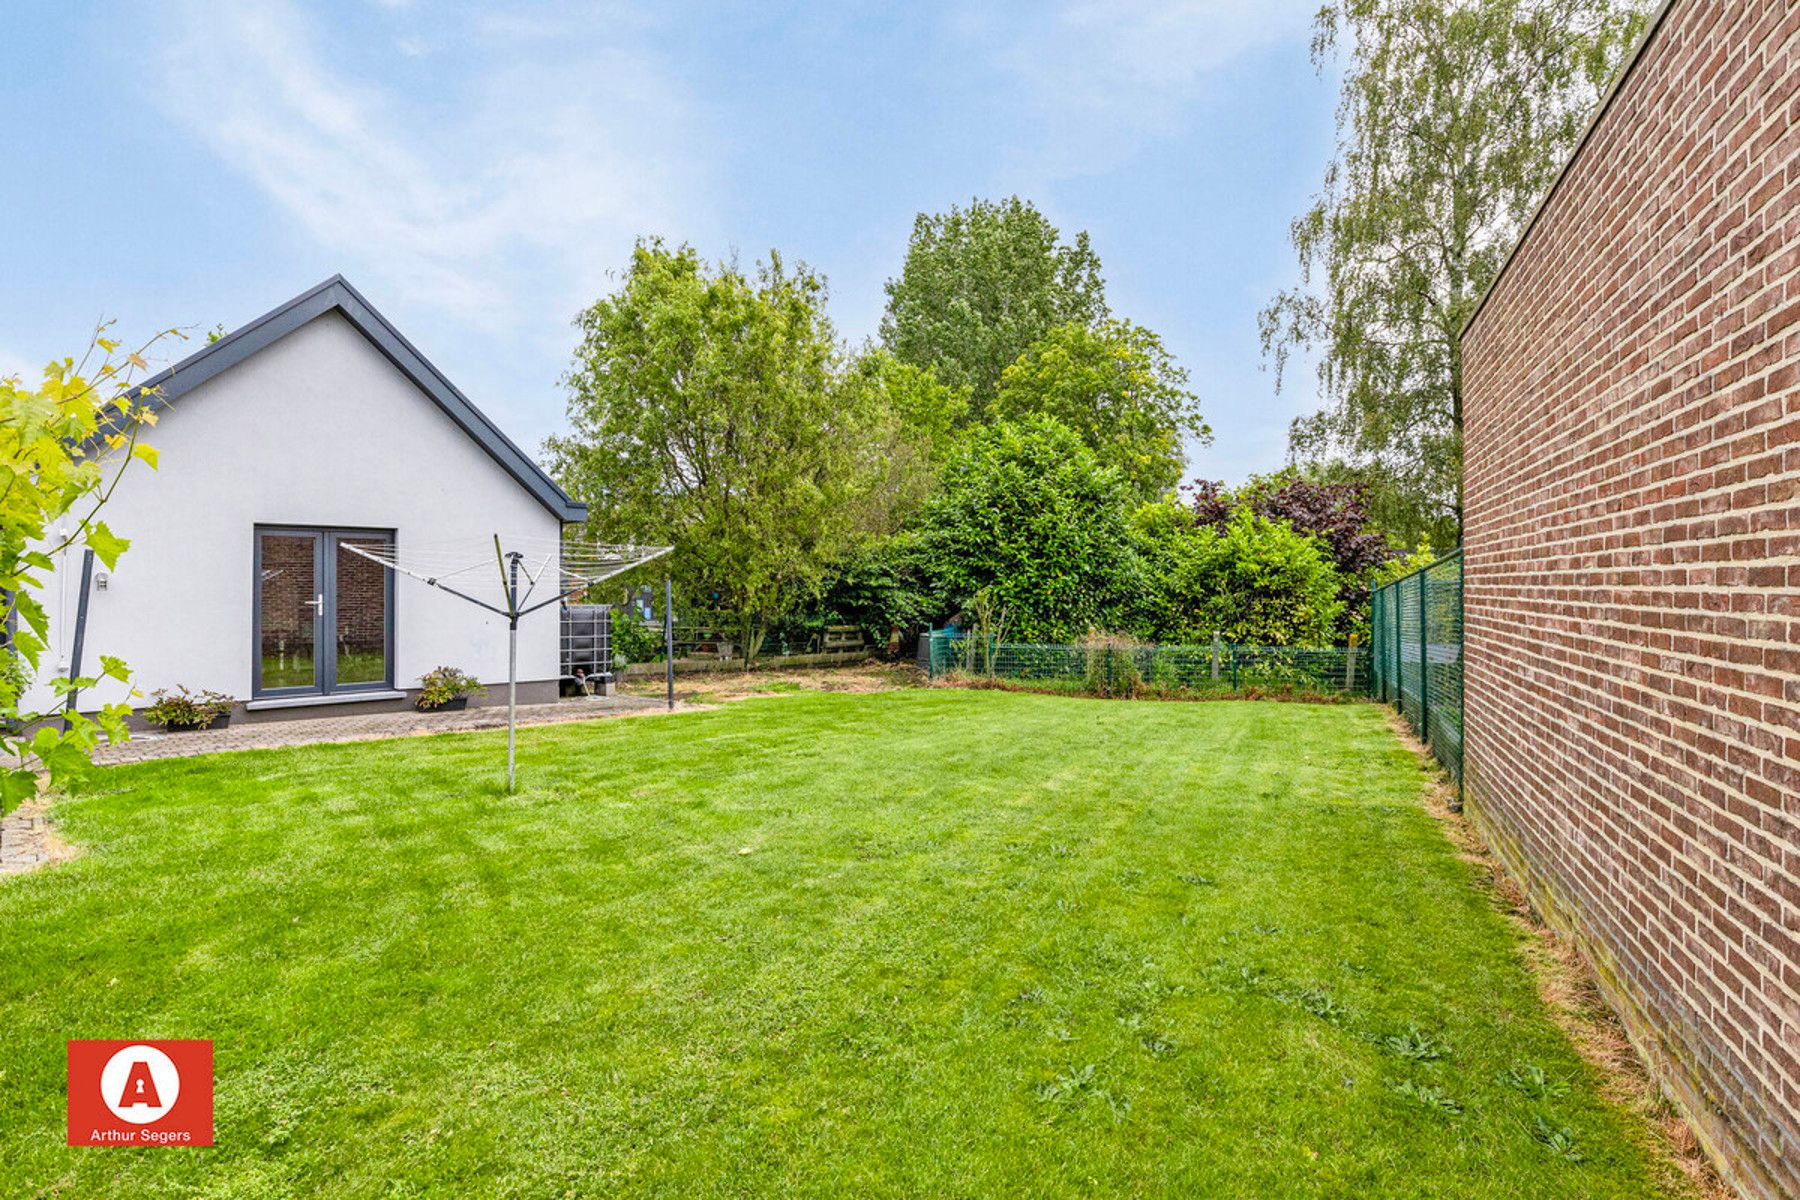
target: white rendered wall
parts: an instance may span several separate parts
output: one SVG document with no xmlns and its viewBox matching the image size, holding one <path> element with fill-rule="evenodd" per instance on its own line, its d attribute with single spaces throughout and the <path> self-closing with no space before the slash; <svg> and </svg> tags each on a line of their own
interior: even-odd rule
<svg viewBox="0 0 1800 1200">
<path fill-rule="evenodd" d="M 132 464 L 102 518 L 131 544 L 104 589 L 91 591 L 82 671 L 93 675 L 102 652 L 125 658 L 142 693 L 179 684 L 250 699 L 252 686 L 254 532 L 257 525 L 344 526 L 394 530 L 401 554 L 410 546 L 500 537 L 556 538 L 560 522 L 335 311 L 307 324 L 178 400 L 142 438 L 160 452 L 159 470 Z M 403 576 L 395 585 L 394 684 L 414 688 L 419 675 L 438 664 L 461 667 L 491 684 L 507 679 L 507 630 L 505 620 Z M 46 654 L 44 678 L 66 671 L 79 591 L 80 555 L 72 553 L 42 595 L 52 621 L 53 651 Z M 520 621 L 519 680 L 554 680 L 559 670 L 559 616 L 554 605 Z M 81 698 L 82 710 L 126 698 L 124 687 L 109 683 Z M 498 603 L 497 567 L 478 579 L 480 597 Z M 36 688 L 34 706 L 49 706 L 48 692 Z"/>
</svg>

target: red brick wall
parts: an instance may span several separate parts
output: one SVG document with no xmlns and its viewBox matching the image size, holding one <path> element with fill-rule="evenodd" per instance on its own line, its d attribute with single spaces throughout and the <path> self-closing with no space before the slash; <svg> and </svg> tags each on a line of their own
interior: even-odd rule
<svg viewBox="0 0 1800 1200">
<path fill-rule="evenodd" d="M 1583 944 L 1644 1052 L 1746 1195 L 1800 1196 L 1800 340 L 1800 6 L 1789 0 L 1675 0 L 1465 336 L 1466 803 L 1542 908 Z"/>
</svg>

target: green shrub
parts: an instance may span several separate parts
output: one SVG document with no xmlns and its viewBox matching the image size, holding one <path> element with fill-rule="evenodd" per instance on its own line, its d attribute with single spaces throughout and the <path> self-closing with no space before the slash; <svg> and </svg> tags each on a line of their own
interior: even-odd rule
<svg viewBox="0 0 1800 1200">
<path fill-rule="evenodd" d="M 1240 507 L 1219 527 L 1199 522 L 1188 508 L 1169 501 L 1141 507 L 1131 520 L 1131 536 L 1144 565 L 1147 585 L 1141 610 L 1143 627 L 1155 641 L 1200 644 L 1209 642 L 1215 633 L 1228 643 L 1282 646 L 1331 645 L 1342 608 L 1339 576 L 1318 540 L 1298 533 L 1284 521 L 1270 520 Z"/>
<path fill-rule="evenodd" d="M 808 616 L 819 629 L 836 624 L 857 625 L 872 646 L 885 646 L 892 630 L 900 631 L 902 648 L 910 648 L 918 633 L 943 622 L 958 611 L 957 597 L 947 595 L 928 578 L 919 535 L 909 530 L 866 542 L 837 563 L 832 581 Z"/>
<path fill-rule="evenodd" d="M 190 729 L 208 726 L 216 719 L 229 713 L 235 704 L 233 698 L 225 694 L 211 691 L 192 692 L 184 686 L 179 686 L 172 692 L 163 688 L 151 694 L 152 703 L 138 714 L 149 724 L 167 729 Z"/>
<path fill-rule="evenodd" d="M 1031 417 L 975 430 L 949 455 L 938 490 L 921 505 L 917 525 L 923 572 L 942 593 L 966 600 L 984 589 L 1008 612 L 1014 641 L 1071 643 L 1090 627 L 1120 627 L 1141 584 L 1128 532 L 1125 486 L 1117 470 L 1102 466 L 1077 435 L 1050 417 Z"/>
<path fill-rule="evenodd" d="M 621 671 L 630 664 L 654 661 L 663 658 L 666 648 L 662 626 L 647 623 L 629 609 L 615 607 L 612 614 L 611 635 L 611 647 L 614 671 Z"/>
<path fill-rule="evenodd" d="M 421 710 L 429 710 L 439 708 L 456 699 L 470 695 L 485 694 L 485 688 L 476 677 L 453 667 L 439 666 L 420 677 L 421 691 L 416 703 Z"/>
</svg>

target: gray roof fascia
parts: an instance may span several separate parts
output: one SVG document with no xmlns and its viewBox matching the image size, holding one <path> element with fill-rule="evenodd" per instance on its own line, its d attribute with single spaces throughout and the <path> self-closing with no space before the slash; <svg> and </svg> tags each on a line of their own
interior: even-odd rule
<svg viewBox="0 0 1800 1200">
<path fill-rule="evenodd" d="M 161 409 L 307 323 L 336 310 L 541 504 L 564 523 L 580 523 L 587 518 L 587 506 L 574 500 L 488 418 L 341 275 L 335 275 L 146 380 L 133 391 L 133 398 L 149 393 L 150 408 Z"/>
</svg>

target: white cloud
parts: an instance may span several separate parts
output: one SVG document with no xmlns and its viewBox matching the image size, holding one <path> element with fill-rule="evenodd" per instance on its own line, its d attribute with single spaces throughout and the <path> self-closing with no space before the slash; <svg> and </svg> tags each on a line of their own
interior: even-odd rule
<svg viewBox="0 0 1800 1200">
<path fill-rule="evenodd" d="M 432 305 L 472 325 L 500 329 L 542 320 L 549 305 L 559 326 L 606 268 L 621 262 L 633 236 L 696 220 L 693 197 L 704 195 L 702 173 L 681 148 L 691 141 L 692 108 L 683 93 L 650 67 L 643 52 L 566 36 L 508 58 L 493 39 L 466 40 L 453 62 L 443 62 L 439 22 L 429 47 L 440 77 L 418 87 L 425 64 L 405 57 L 355 73 L 344 63 L 371 61 L 314 26 L 305 12 L 279 0 L 226 4 L 194 3 L 174 25 L 176 42 L 156 59 L 169 65 L 159 93 L 169 113 L 260 189 L 355 278 L 373 277 L 383 294 Z M 392 45 L 423 51 L 427 43 L 405 30 Z M 415 72 L 410 89 L 385 77 L 389 70 Z"/>
<path fill-rule="evenodd" d="M 968 39 L 994 46 L 993 57 L 1027 108 L 1041 135 L 1016 151 L 1015 167 L 1058 178 L 1106 173 L 1153 140 L 1175 133 L 1212 78 L 1250 53 L 1305 34 L 1319 0 L 1065 0 L 1048 11 L 1025 19 L 991 17 L 966 20 L 961 30 Z"/>
</svg>

